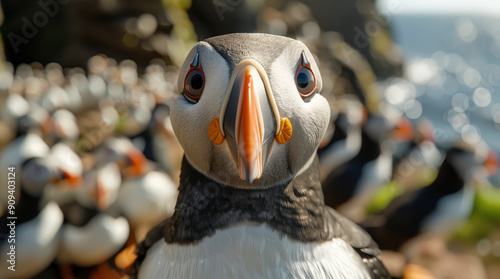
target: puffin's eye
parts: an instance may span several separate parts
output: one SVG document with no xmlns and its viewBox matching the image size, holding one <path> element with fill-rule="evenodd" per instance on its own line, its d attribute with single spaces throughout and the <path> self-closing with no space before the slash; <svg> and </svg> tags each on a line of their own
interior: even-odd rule
<svg viewBox="0 0 500 279">
<path fill-rule="evenodd" d="M 312 71 L 309 66 L 309 63 L 305 57 L 305 53 L 302 53 L 301 58 L 301 62 L 297 70 L 295 78 L 297 88 L 300 94 L 304 101 L 309 101 L 316 91 L 316 80 L 314 75 Z"/>
<path fill-rule="evenodd" d="M 201 68 L 192 68 L 185 77 L 184 88 L 183 92 L 186 99 L 192 103 L 197 103 L 201 96 L 203 92 L 205 78 Z"/>
<path fill-rule="evenodd" d="M 315 80 L 312 71 L 307 68 L 304 67 L 300 69 L 299 70 L 296 77 L 296 81 L 299 92 L 303 94 L 307 94 L 311 92 L 314 88 L 315 86 Z"/>
<path fill-rule="evenodd" d="M 185 78 L 184 83 L 183 95 L 189 102 L 193 103 L 197 103 L 201 96 L 203 91 L 205 80 L 204 74 L 200 64 L 199 55 L 200 54 L 196 53 L 190 66 L 191 67 L 187 74 Z"/>
</svg>

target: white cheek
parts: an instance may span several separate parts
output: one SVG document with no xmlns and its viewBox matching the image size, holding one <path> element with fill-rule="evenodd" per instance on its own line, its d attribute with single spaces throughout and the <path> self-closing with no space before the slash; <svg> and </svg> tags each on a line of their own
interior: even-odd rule
<svg viewBox="0 0 500 279">
<path fill-rule="evenodd" d="M 191 164 L 200 171 L 207 172 L 210 167 L 211 153 L 213 144 L 208 135 L 208 129 L 212 119 L 218 118 L 224 97 L 229 81 L 229 69 L 224 59 L 210 47 L 199 47 L 198 50 L 200 61 L 205 77 L 205 81 L 204 90 L 198 103 L 194 104 L 187 101 L 183 96 L 179 96 L 172 104 L 171 109 L 171 116 L 172 126 L 175 133 L 185 152 L 185 154 Z M 193 52 L 187 57 L 194 56 Z M 184 75 L 187 70 L 181 71 Z M 183 82 L 183 77 L 178 79 Z"/>
<path fill-rule="evenodd" d="M 296 107 L 290 109 L 290 116 L 293 129 L 293 133 L 290 142 L 290 150 L 295 151 L 290 153 L 290 163 L 294 172 L 296 173 L 305 166 L 316 153 L 316 151 L 326 131 L 330 116 L 330 108 L 325 98 L 320 95 L 316 95 L 310 102 L 306 103 L 301 100 L 302 104 L 298 103 Z"/>
<path fill-rule="evenodd" d="M 206 150 L 208 150 L 211 142 L 204 140 L 204 136 L 208 138 L 208 126 L 210 122 L 206 122 L 203 111 L 194 109 L 194 106 L 186 101 L 183 96 L 179 96 L 172 104 L 171 113 L 172 127 L 188 158 L 191 163 L 199 162 L 196 167 L 201 170 L 208 168 L 208 165 L 202 164 L 204 163 L 208 164 L 208 159 Z M 207 133 L 203 133 L 205 130 Z"/>
<path fill-rule="evenodd" d="M 273 92 L 280 112 L 280 116 L 289 118 L 292 124 L 292 136 L 289 143 L 287 143 L 289 149 L 294 151 L 289 153 L 289 160 L 293 172 L 296 173 L 307 163 L 314 154 L 327 128 L 330 116 L 330 107 L 327 100 L 323 96 L 316 94 L 309 102 L 305 102 L 300 96 L 295 84 L 295 76 L 292 65 L 287 61 L 295 61 L 288 55 L 280 56 L 272 66 L 273 71 L 270 77 L 273 88 Z M 316 74 L 319 81 L 319 70 Z"/>
</svg>

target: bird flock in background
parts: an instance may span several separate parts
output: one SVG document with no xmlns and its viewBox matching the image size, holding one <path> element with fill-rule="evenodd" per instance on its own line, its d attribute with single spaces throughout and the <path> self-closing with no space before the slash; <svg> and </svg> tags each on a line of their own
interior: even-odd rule
<svg viewBox="0 0 500 279">
<path fill-rule="evenodd" d="M 175 85 L 178 69 L 154 60 L 140 77 L 135 63 L 128 60 L 119 63 L 103 55 L 89 59 L 87 72 L 79 68 L 65 69 L 55 63 L 44 66 L 36 63 L 19 65 L 16 69 L 6 63 L 0 75 L 0 163 L 1 191 L 0 210 L 3 225 L 9 217 L 6 175 L 9 167 L 16 167 L 15 205 L 18 272 L 7 274 L 8 226 L 0 227 L 0 278 L 6 278 L 67 278 L 122 278 L 122 274 L 116 267 L 117 254 L 124 249 L 135 249 L 135 245 L 144 239 L 147 232 L 173 213 L 178 193 L 177 189 L 182 150 L 173 133 L 169 117 L 169 102 L 179 95 Z M 326 203 L 366 229 L 383 249 L 401 251 L 402 247 L 423 234 L 447 234 L 456 225 L 467 220 L 473 208 L 475 187 L 486 184 L 488 176 L 496 173 L 498 166 L 494 153 L 481 140 L 472 145 L 461 141 L 445 149 L 436 146 L 432 123 L 423 120 L 415 126 L 393 108 L 373 112 L 354 94 L 336 96 L 325 94 L 331 103 L 332 115 L 329 130 L 318 151 L 323 191 Z M 388 184 L 393 188 L 389 197 L 380 194 Z"/>
<path fill-rule="evenodd" d="M 0 159 L 2 178 L 6 176 L 8 167 L 16 167 L 15 207 L 10 215 L 7 196 L 2 194 L 1 206 L 2 224 L 7 221 L 7 216 L 16 216 L 16 261 L 18 268 L 16 272 L 8 273 L 6 257 L 8 227 L 2 225 L 2 258 L 0 277 L 5 278 L 12 276 L 19 278 L 40 276 L 36 278 L 98 278 L 109 278 L 106 262 L 123 248 L 142 239 L 148 230 L 173 213 L 177 195 L 177 179 L 172 176 L 177 165 L 175 151 L 167 150 L 176 146 L 170 126 L 167 99 L 174 97 L 175 87 L 171 80 L 177 75 L 164 65 L 152 63 L 140 78 L 132 61 L 116 62 L 103 56 L 95 56 L 90 61 L 87 75 L 81 69 L 72 69 L 64 73 L 59 65 L 51 64 L 43 68 L 32 65 L 20 65 L 14 73 L 8 66 L 1 74 L 2 92 L 2 148 Z M 2 180 L 1 189 L 7 193 L 7 180 Z"/>
</svg>

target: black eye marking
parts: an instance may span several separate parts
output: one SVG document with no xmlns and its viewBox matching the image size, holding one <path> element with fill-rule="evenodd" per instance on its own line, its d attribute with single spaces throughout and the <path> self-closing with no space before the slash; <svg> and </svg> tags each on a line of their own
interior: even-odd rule
<svg viewBox="0 0 500 279">
<path fill-rule="evenodd" d="M 196 53 L 190 66 L 190 69 L 186 75 L 184 82 L 183 94 L 186 99 L 193 104 L 197 103 L 201 96 L 203 92 L 205 82 L 205 78 L 199 59 L 199 55 L 200 54 Z"/>
</svg>

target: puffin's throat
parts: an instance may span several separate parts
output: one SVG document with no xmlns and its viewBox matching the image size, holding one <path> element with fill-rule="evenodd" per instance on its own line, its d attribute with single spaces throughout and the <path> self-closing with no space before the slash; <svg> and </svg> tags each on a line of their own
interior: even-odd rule
<svg viewBox="0 0 500 279">
<path fill-rule="evenodd" d="M 264 188 L 250 189 L 239 188 L 217 182 L 198 171 L 184 158 L 181 170 L 179 194 L 174 215 L 167 222 L 165 229 L 165 240 L 170 243 L 193 243 L 213 234 L 218 230 L 247 221 L 266 224 L 273 229 L 298 241 L 307 242 L 330 239 L 333 231 L 331 227 L 325 225 L 329 217 L 326 209 L 319 179 L 318 161 L 316 157 L 313 163 L 304 172 L 285 182 Z"/>
</svg>

